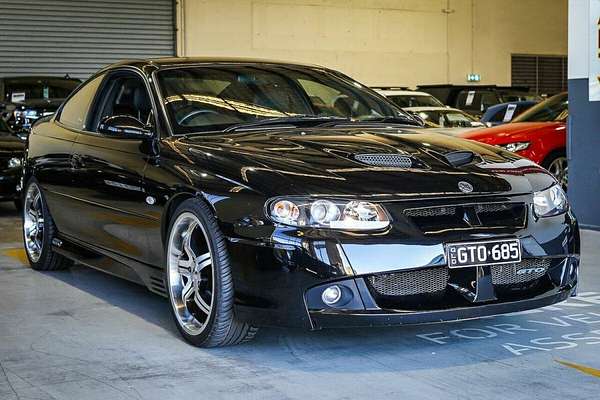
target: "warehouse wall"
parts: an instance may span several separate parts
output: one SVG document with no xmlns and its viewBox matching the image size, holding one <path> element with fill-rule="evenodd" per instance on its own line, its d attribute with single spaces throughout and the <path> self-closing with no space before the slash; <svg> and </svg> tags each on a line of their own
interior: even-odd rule
<svg viewBox="0 0 600 400">
<path fill-rule="evenodd" d="M 338 69 L 369 84 L 415 85 L 419 83 L 463 83 L 470 72 L 481 73 L 483 83 L 510 84 L 510 53 L 523 53 L 567 55 L 567 0 L 278 0 L 177 0 L 179 55 L 221 55 L 269 58 L 315 63 Z"/>
</svg>

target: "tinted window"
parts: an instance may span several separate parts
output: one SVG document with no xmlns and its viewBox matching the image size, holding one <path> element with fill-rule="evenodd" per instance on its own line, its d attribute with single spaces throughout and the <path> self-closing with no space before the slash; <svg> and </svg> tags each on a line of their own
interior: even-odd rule
<svg viewBox="0 0 600 400">
<path fill-rule="evenodd" d="M 26 101 L 32 99 L 60 99 L 68 97 L 70 93 L 78 87 L 81 82 L 75 79 L 44 77 L 24 77 L 22 78 L 5 78 L 4 83 L 4 97 L 6 101 L 11 101 L 15 102 L 22 101 Z"/>
<path fill-rule="evenodd" d="M 320 117 L 342 117 L 357 120 L 404 116 L 403 112 L 388 102 L 381 99 L 359 84 L 322 69 L 304 67 L 252 64 L 254 65 L 228 65 L 217 67 L 189 67 L 165 70 L 158 73 L 158 80 L 174 133 L 185 133 L 220 130 L 238 124 L 276 118 L 313 116 Z"/>
<path fill-rule="evenodd" d="M 469 90 L 464 90 L 458 94 L 456 103 L 456 107 L 463 109 L 483 111 L 491 106 L 499 103 L 499 100 L 497 96 L 493 91 Z"/>
<path fill-rule="evenodd" d="M 86 128 L 85 124 L 89 109 L 100 84 L 104 76 L 101 75 L 85 83 L 83 87 L 74 94 L 64 105 L 60 113 L 59 121 L 68 127 L 79 130 L 85 130 Z"/>
<path fill-rule="evenodd" d="M 96 114 L 93 124 L 89 130 L 96 131 L 100 121 L 108 117 L 119 116 L 129 116 L 135 118 L 143 124 L 149 124 L 151 116 L 151 102 L 144 82 L 139 76 L 132 74 L 121 74 L 110 76 L 101 94 L 102 101 L 101 108 Z"/>
<path fill-rule="evenodd" d="M 554 96 L 534 106 L 523 113 L 513 120 L 513 122 L 537 122 L 560 121 L 566 120 L 568 113 L 568 97 L 567 93 L 563 93 Z"/>
<path fill-rule="evenodd" d="M 438 100 L 432 96 L 416 95 L 389 95 L 385 96 L 397 105 L 402 108 L 409 107 L 443 107 L 444 105 Z"/>
</svg>

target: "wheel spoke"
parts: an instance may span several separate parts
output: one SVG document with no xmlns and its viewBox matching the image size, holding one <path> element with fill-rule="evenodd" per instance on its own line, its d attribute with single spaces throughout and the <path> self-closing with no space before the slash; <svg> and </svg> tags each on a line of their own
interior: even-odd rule
<svg viewBox="0 0 600 400">
<path fill-rule="evenodd" d="M 206 267 L 212 264 L 212 260 L 211 257 L 210 252 L 208 252 L 203 254 L 196 258 L 195 262 L 196 264 L 196 271 L 199 272 L 203 270 Z"/>
<path fill-rule="evenodd" d="M 194 293 L 195 293 L 194 288 L 193 280 L 192 279 L 188 279 L 186 284 L 184 286 L 181 293 L 182 301 L 186 304 Z"/>
<path fill-rule="evenodd" d="M 193 261 L 189 260 L 179 260 L 178 265 L 178 272 L 182 275 L 186 277 L 191 278 Z"/>
<path fill-rule="evenodd" d="M 200 295 L 201 294 L 197 291 L 196 290 L 194 300 L 199 309 L 205 314 L 208 315 L 210 314 L 210 307 L 204 300 Z"/>
<path fill-rule="evenodd" d="M 184 234 L 183 245 L 184 250 L 189 260 L 193 260 L 197 257 L 196 256 L 192 248 L 191 247 L 191 241 L 193 230 L 195 229 L 196 225 L 192 223 Z"/>
</svg>

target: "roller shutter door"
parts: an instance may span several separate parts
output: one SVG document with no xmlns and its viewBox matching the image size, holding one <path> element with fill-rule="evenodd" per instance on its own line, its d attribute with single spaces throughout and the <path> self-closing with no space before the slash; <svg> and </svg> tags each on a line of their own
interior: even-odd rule
<svg viewBox="0 0 600 400">
<path fill-rule="evenodd" d="M 29 75 L 53 75 L 62 76 L 68 73 L 71 77 L 86 78 L 103 66 L 124 59 L 172 56 L 175 52 L 174 5 L 172 0 L 0 0 L 0 76 Z"/>
<path fill-rule="evenodd" d="M 538 94 L 545 94 L 552 95 L 567 90 L 567 56 L 561 56 L 518 55 L 512 55 L 511 60 L 511 69 L 512 85 L 517 86 L 527 86 L 533 91 Z"/>
</svg>

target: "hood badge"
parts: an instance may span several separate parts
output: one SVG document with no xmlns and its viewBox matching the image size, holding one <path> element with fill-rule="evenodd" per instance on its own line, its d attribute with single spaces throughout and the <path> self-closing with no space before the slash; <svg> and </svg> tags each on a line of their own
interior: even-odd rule
<svg viewBox="0 0 600 400">
<path fill-rule="evenodd" d="M 469 183 L 465 181 L 461 181 L 459 182 L 458 183 L 458 187 L 461 192 L 465 193 L 469 193 L 473 192 L 474 189 L 472 185 Z"/>
</svg>

